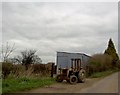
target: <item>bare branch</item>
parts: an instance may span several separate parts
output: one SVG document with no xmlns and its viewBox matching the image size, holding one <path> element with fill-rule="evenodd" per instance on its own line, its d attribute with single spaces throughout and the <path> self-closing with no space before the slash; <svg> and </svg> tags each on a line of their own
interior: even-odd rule
<svg viewBox="0 0 120 95">
<path fill-rule="evenodd" d="M 15 47 L 15 42 L 9 51 L 8 49 L 8 52 L 6 56 L 7 59 L 9 55 L 15 50 L 14 45 Z"/>
<path fill-rule="evenodd" d="M 7 41 L 6 46 L 3 46 L 2 44 L 2 61 L 6 61 L 10 55 L 15 49 L 15 42 L 12 47 L 10 46 L 8 42 Z"/>
</svg>

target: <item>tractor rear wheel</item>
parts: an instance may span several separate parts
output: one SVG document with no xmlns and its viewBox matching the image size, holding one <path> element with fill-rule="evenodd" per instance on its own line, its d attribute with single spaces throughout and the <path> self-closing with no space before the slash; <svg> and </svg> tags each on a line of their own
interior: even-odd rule
<svg viewBox="0 0 120 95">
<path fill-rule="evenodd" d="M 81 70 L 80 72 L 79 70 L 78 78 L 78 82 L 80 82 L 84 83 L 86 79 L 86 74 L 85 70 Z"/>
<path fill-rule="evenodd" d="M 58 75 L 56 78 L 57 83 L 58 82 L 62 82 L 63 80 L 61 75 Z"/>
<path fill-rule="evenodd" d="M 71 76 L 70 77 L 69 83 L 70 82 L 71 84 L 75 84 L 79 81 L 78 80 L 77 76 L 73 75 Z"/>
</svg>

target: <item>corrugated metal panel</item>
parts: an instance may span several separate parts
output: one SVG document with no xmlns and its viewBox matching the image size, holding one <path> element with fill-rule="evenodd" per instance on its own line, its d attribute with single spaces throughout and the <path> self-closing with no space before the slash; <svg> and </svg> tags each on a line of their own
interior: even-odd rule
<svg viewBox="0 0 120 95">
<path fill-rule="evenodd" d="M 66 67 L 70 68 L 71 66 L 71 59 L 80 59 L 81 61 L 81 65 L 84 69 L 87 64 L 90 57 L 88 55 L 79 53 L 73 53 L 61 52 L 57 52 L 57 71 L 58 69 L 58 68 L 62 67 L 60 68 L 66 68 Z"/>
<path fill-rule="evenodd" d="M 58 64 L 57 65 L 62 68 L 66 68 L 66 65 L 67 67 L 69 63 L 68 62 L 68 57 L 66 56 L 59 56 L 58 59 Z"/>
</svg>

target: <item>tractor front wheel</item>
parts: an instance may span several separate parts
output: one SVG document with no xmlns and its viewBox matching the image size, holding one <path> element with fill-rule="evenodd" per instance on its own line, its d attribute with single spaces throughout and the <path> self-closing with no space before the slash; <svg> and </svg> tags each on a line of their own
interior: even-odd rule
<svg viewBox="0 0 120 95">
<path fill-rule="evenodd" d="M 71 76 L 70 77 L 69 83 L 70 82 L 72 84 L 76 84 L 78 82 L 78 78 L 74 75 L 73 75 Z"/>
<path fill-rule="evenodd" d="M 62 81 L 62 76 L 60 75 L 59 74 L 56 78 L 57 83 L 58 82 L 62 82 L 63 80 Z"/>
</svg>

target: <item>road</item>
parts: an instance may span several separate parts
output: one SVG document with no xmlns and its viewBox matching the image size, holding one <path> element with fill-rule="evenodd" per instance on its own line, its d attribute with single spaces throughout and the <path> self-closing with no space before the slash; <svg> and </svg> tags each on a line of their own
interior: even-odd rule
<svg viewBox="0 0 120 95">
<path fill-rule="evenodd" d="M 118 73 L 114 73 L 116 74 L 113 74 L 99 81 L 90 87 L 83 89 L 82 90 L 77 92 L 78 93 L 118 93 Z"/>
<path fill-rule="evenodd" d="M 31 93 L 118 93 L 118 73 L 115 73 L 111 75 L 101 79 L 102 78 L 98 78 L 86 79 L 86 82 L 84 83 L 77 83 L 76 85 L 72 85 L 66 82 L 58 83 L 48 86 L 41 88 L 35 89 L 28 91 L 25 92 L 28 93 L 28 92 Z"/>
</svg>

